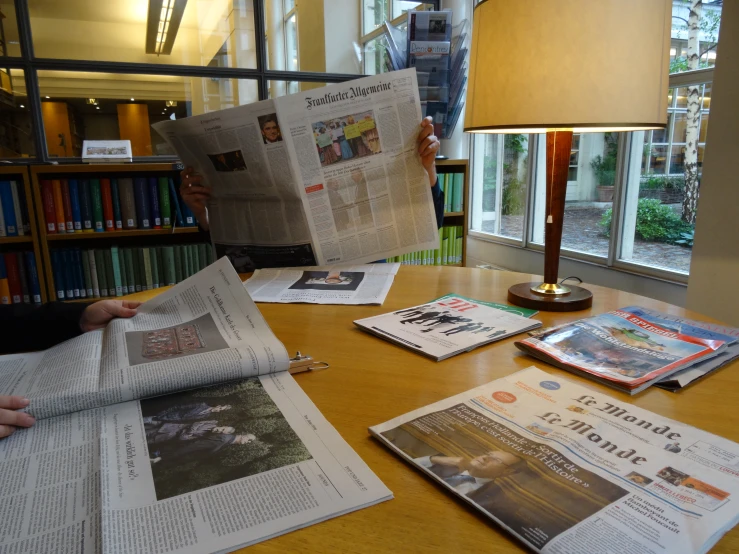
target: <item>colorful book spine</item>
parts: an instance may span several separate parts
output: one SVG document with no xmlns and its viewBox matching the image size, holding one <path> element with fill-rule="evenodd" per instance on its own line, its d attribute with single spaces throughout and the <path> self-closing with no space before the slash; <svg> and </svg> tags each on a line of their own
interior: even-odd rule
<svg viewBox="0 0 739 554">
<path fill-rule="evenodd" d="M 88 233 L 94 232 L 93 223 L 93 210 L 92 206 L 90 181 L 87 179 L 80 180 L 80 194 L 79 196 L 82 221 L 82 228 L 83 232 Z"/>
<path fill-rule="evenodd" d="M 136 212 L 138 216 L 138 229 L 151 229 L 151 215 L 149 201 L 149 195 L 147 178 L 134 178 L 134 191 Z"/>
<path fill-rule="evenodd" d="M 73 231 L 76 233 L 82 233 L 82 222 L 80 202 L 80 196 L 79 187 L 77 179 L 68 179 L 68 185 L 72 215 L 73 225 Z"/>
<path fill-rule="evenodd" d="M 137 220 L 136 204 L 133 179 L 129 178 L 122 178 L 118 180 L 119 195 L 120 199 L 123 228 L 127 230 L 137 229 Z"/>
<path fill-rule="evenodd" d="M 21 290 L 21 302 L 28 304 L 31 302 L 26 268 L 25 265 L 25 257 L 23 253 L 16 253 L 16 259 L 18 267 L 19 278 Z"/>
<path fill-rule="evenodd" d="M 19 195 L 20 212 L 22 223 L 23 230 L 25 235 L 31 235 L 31 230 L 30 221 L 28 205 L 28 199 L 25 192 L 22 182 L 17 183 Z"/>
<path fill-rule="evenodd" d="M 126 275 L 129 288 L 129 293 L 133 293 L 140 290 L 140 286 L 137 290 L 136 286 L 135 273 L 133 262 L 132 249 L 127 248 L 123 250 L 125 265 Z"/>
<path fill-rule="evenodd" d="M 164 280 L 165 286 L 168 286 L 176 284 L 175 258 L 174 257 L 174 247 L 170 246 L 164 246 L 162 249 L 162 254 L 164 269 Z"/>
<path fill-rule="evenodd" d="M 113 296 L 117 296 L 117 292 L 116 287 L 117 285 L 114 273 L 111 251 L 110 249 L 103 249 L 104 265 L 106 275 L 106 279 L 108 284 L 108 295 L 112 297 Z"/>
<path fill-rule="evenodd" d="M 80 258 L 81 258 L 84 286 L 86 293 L 87 298 L 94 298 L 94 293 L 92 279 L 90 268 L 89 251 L 87 250 L 82 250 Z"/>
<path fill-rule="evenodd" d="M 64 300 L 66 297 L 65 290 L 64 277 L 61 264 L 62 262 L 60 252 L 57 250 L 51 250 L 50 253 L 54 283 L 53 289 L 58 300 Z"/>
<path fill-rule="evenodd" d="M 152 289 L 159 289 L 159 271 L 158 260 L 156 251 L 156 247 L 150 247 L 148 251 L 150 263 L 152 280 Z"/>
<path fill-rule="evenodd" d="M 97 262 L 95 252 L 94 250 L 87 251 L 90 270 L 90 274 L 92 283 L 92 296 L 95 298 L 100 298 L 101 294 L 100 290 L 100 286 L 98 276 Z"/>
<path fill-rule="evenodd" d="M 107 233 L 115 230 L 113 206 L 111 186 L 110 179 L 106 178 L 102 178 L 100 181 L 101 196 L 103 215 L 104 229 Z"/>
<path fill-rule="evenodd" d="M 0 253 L 0 304 L 6 305 L 11 304 L 11 300 L 8 280 L 7 273 L 4 256 Z"/>
<path fill-rule="evenodd" d="M 87 298 L 87 289 L 85 283 L 83 267 L 81 259 L 82 255 L 80 248 L 75 248 L 71 253 L 74 265 L 74 274 L 76 286 L 79 289 L 79 298 Z"/>
<path fill-rule="evenodd" d="M 456 173 L 452 175 L 453 179 L 453 187 L 452 208 L 452 212 L 461 212 L 463 209 L 464 177 L 464 173 Z"/>
<path fill-rule="evenodd" d="M 168 185 L 170 196 L 171 201 L 171 205 L 174 206 L 174 212 L 172 215 L 174 219 L 172 224 L 183 228 L 185 224 L 178 197 L 175 187 L 173 179 L 169 178 L 168 181 Z"/>
<path fill-rule="evenodd" d="M 135 248 L 132 252 L 132 257 L 134 265 L 135 276 L 135 280 L 136 292 L 140 292 L 145 290 L 145 283 L 142 248 Z"/>
<path fill-rule="evenodd" d="M 110 255 L 113 273 L 114 284 L 115 288 L 115 296 L 123 296 L 122 278 L 119 257 L 119 251 L 118 247 L 114 246 L 110 248 Z"/>
<path fill-rule="evenodd" d="M 46 226 L 46 230 L 47 234 L 57 234 L 55 211 L 52 184 L 50 180 L 41 180 L 40 183 L 42 202 Z"/>
<path fill-rule="evenodd" d="M 65 231 L 68 233 L 74 233 L 74 225 L 71 201 L 71 196 L 68 181 L 65 179 L 61 179 L 60 183 L 65 221 Z"/>
<path fill-rule="evenodd" d="M 172 228 L 172 213 L 169 190 L 168 178 L 164 177 L 158 178 L 159 203 L 162 221 L 162 228 Z"/>
<path fill-rule="evenodd" d="M 8 181 L 0 181 L 0 202 L 2 203 L 2 207 L 5 225 L 6 236 L 10 237 L 14 236 L 18 236 L 18 232 L 13 201 L 13 197 L 10 182 Z"/>
<path fill-rule="evenodd" d="M 104 216 L 102 199 L 101 184 L 99 179 L 90 179 L 90 195 L 92 210 L 93 228 L 94 232 L 104 232 Z"/>
<path fill-rule="evenodd" d="M 16 181 L 9 181 L 10 185 L 13 204 L 13 209 L 15 213 L 16 219 L 16 228 L 19 236 L 25 236 L 25 226 L 23 220 L 23 213 L 21 209 L 20 194 L 19 196 L 18 186 Z"/>
<path fill-rule="evenodd" d="M 17 257 L 16 253 L 5 253 L 5 259 L 6 269 L 10 294 L 11 304 L 18 304 L 22 302 L 22 290 L 20 280 L 20 275 L 18 265 Z"/>
<path fill-rule="evenodd" d="M 104 251 L 100 249 L 95 249 L 95 263 L 99 286 L 100 293 L 100 297 L 105 297 L 109 296 L 108 285 L 105 260 Z"/>
<path fill-rule="evenodd" d="M 158 271 L 158 283 L 159 287 L 165 287 L 164 265 L 162 249 L 163 247 L 159 246 L 155 248 L 156 252 L 157 263 Z"/>
<path fill-rule="evenodd" d="M 4 237 L 7 236 L 7 235 L 4 216 L 3 209 L 2 197 L 0 195 L 0 237 Z"/>
<path fill-rule="evenodd" d="M 162 229 L 162 224 L 159 200 L 158 179 L 154 177 L 148 179 L 148 186 L 150 205 L 151 219 L 152 227 L 155 229 Z"/>
<path fill-rule="evenodd" d="M 58 233 L 66 233 L 66 220 L 64 212 L 64 206 L 60 180 L 56 179 L 52 179 L 52 187 L 54 202 L 55 214 L 55 218 L 57 230 Z"/>
<path fill-rule="evenodd" d="M 182 249 L 180 245 L 175 245 L 173 248 L 174 260 L 175 282 L 178 283 L 184 279 L 183 275 L 184 275 L 182 267 Z"/>
<path fill-rule="evenodd" d="M 125 263 L 125 259 L 123 249 L 118 249 L 117 255 L 120 273 L 122 291 L 124 296 L 135 291 L 129 288 Z"/>
<path fill-rule="evenodd" d="M 144 282 L 144 290 L 153 290 L 153 278 L 149 248 L 141 248 L 142 253 L 144 273 L 143 272 Z"/>
<path fill-rule="evenodd" d="M 114 226 L 115 230 L 123 230 L 123 223 L 121 206 L 119 188 L 118 183 L 118 179 L 111 179 L 110 183 L 112 202 Z"/>
<path fill-rule="evenodd" d="M 76 281 L 76 277 L 73 268 L 73 261 L 71 253 L 68 249 L 63 249 L 61 252 L 62 266 L 62 270 L 64 273 L 64 280 L 66 288 L 65 293 L 68 299 L 80 298 L 79 287 Z"/>
<path fill-rule="evenodd" d="M 25 262 L 31 301 L 35 304 L 41 304 L 42 300 L 40 283 L 37 266 L 34 253 L 28 250 L 25 254 Z"/>
</svg>

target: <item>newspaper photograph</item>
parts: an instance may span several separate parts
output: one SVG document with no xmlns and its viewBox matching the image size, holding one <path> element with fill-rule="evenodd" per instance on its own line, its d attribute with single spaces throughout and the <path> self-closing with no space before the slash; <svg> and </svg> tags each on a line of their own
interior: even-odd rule
<svg viewBox="0 0 739 554">
<path fill-rule="evenodd" d="M 213 264 L 139 307 L 135 316 L 129 319 L 115 318 L 105 329 L 86 333 L 42 352 L 18 355 L 0 356 L 0 394 L 24 396 L 32 401 L 25 411 L 40 419 L 135 399 L 209 385 L 214 383 L 287 370 L 290 361 L 286 349 L 274 335 L 247 292 L 229 260 L 224 257 Z"/>
<path fill-rule="evenodd" d="M 582 554 L 598 551 L 607 543 L 616 551 L 688 553 L 705 552 L 739 520 L 735 499 L 739 491 L 738 479 L 690 459 L 641 441 L 586 411 L 571 410 L 544 397 L 557 383 L 547 378 L 529 392 L 512 384 L 518 373 L 369 428 L 372 434 L 397 454 L 450 491 L 503 526 L 537 552 L 556 554 Z"/>
<path fill-rule="evenodd" d="M 291 303 L 336 304 L 357 305 L 372 304 L 380 305 L 384 302 L 399 268 L 400 264 L 395 263 L 349 266 L 320 266 L 300 268 L 272 269 L 261 269 L 256 271 L 251 278 L 244 282 L 245 287 L 255 302 Z"/>
<path fill-rule="evenodd" d="M 422 117 L 415 70 L 405 70 L 328 86 L 278 98 L 275 102 L 293 170 L 300 185 L 304 209 L 314 242 L 318 265 L 337 263 L 366 263 L 411 251 L 438 248 L 438 233 L 428 177 L 418 157 L 416 141 Z"/>
<path fill-rule="evenodd" d="M 276 374 L 104 408 L 102 448 L 104 553 L 145 551 L 193 553 L 221 551 L 244 546 L 392 498 L 392 494 L 323 417 L 287 371 Z"/>
</svg>

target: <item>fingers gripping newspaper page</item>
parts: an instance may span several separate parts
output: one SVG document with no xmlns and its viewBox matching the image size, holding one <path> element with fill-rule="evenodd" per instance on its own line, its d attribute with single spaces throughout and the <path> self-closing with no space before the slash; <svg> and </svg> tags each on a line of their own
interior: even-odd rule
<svg viewBox="0 0 739 554">
<path fill-rule="evenodd" d="M 359 305 L 364 304 L 383 304 L 399 268 L 399 263 L 379 263 L 366 265 L 348 266 L 332 266 L 257 270 L 251 278 L 244 282 L 245 287 L 254 301 L 259 302 L 292 303 L 339 304 Z"/>
<path fill-rule="evenodd" d="M 642 410 L 619 420 L 598 411 L 616 402 L 603 395 L 584 395 L 567 387 L 564 381 L 531 368 L 372 427 L 370 431 L 391 449 L 502 526 L 538 552 L 557 554 L 589 554 L 593 552 L 688 553 L 704 552 L 737 522 L 736 496 L 739 492 L 739 479 L 720 470 L 718 457 L 736 458 L 737 445 Z M 672 442 L 682 432 L 668 424 L 668 420 L 706 444 L 695 448 L 694 454 L 676 455 L 662 446 L 662 442 Z M 722 450 L 709 453 L 714 446 Z M 561 389 L 563 394 L 550 396 Z"/>
<path fill-rule="evenodd" d="M 422 117 L 415 70 L 409 69 L 320 88 L 276 99 L 275 103 L 294 172 L 298 177 L 305 211 L 314 241 L 318 265 L 337 263 L 364 263 L 412 251 L 438 248 L 438 233 L 428 177 L 420 162 L 416 141 Z"/>
<path fill-rule="evenodd" d="M 105 407 L 102 444 L 103 492 L 103 552 L 110 554 L 137 552 L 166 553 L 194 553 L 222 551 L 244 546 L 391 498 L 390 492 L 319 412 L 288 372 L 136 402 Z"/>
</svg>

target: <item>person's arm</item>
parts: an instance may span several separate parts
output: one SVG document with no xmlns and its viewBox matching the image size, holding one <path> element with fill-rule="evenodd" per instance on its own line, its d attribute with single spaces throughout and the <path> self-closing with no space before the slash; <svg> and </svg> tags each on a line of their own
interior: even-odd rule
<svg viewBox="0 0 739 554">
<path fill-rule="evenodd" d="M 203 180 L 202 176 L 196 173 L 192 167 L 187 167 L 181 173 L 181 179 L 180 192 L 183 200 L 193 213 L 201 230 L 209 233 L 209 224 L 206 206 L 211 194 L 211 189 L 203 184 Z"/>
<path fill-rule="evenodd" d="M 427 173 L 432 194 L 437 224 L 437 228 L 441 228 L 443 224 L 444 212 L 444 203 L 443 192 L 440 187 L 435 164 L 435 159 L 440 147 L 440 143 L 437 137 L 433 133 L 433 121 L 432 117 L 428 116 L 421 121 L 421 130 L 418 136 L 418 152 L 423 166 Z"/>
</svg>

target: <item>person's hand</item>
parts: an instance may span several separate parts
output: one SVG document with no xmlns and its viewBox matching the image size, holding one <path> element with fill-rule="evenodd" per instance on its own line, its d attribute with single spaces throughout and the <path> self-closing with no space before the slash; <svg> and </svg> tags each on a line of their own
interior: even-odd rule
<svg viewBox="0 0 739 554">
<path fill-rule="evenodd" d="M 16 431 L 18 427 L 31 427 L 35 422 L 35 418 L 28 414 L 14 411 L 29 406 L 29 400 L 25 398 L 17 396 L 6 396 L 0 395 L 0 438 L 8 437 Z"/>
<path fill-rule="evenodd" d="M 87 332 L 104 328 L 109 322 L 115 318 L 128 318 L 133 317 L 136 313 L 136 308 L 141 305 L 141 302 L 116 300 L 103 300 L 88 306 L 84 311 L 80 320 L 80 327 L 83 332 Z"/>
<path fill-rule="evenodd" d="M 193 168 L 188 166 L 181 173 L 181 179 L 180 192 L 183 200 L 193 213 L 201 227 L 207 231 L 209 227 L 207 216 L 206 206 L 211 194 L 211 189 L 203 184 L 202 180 L 202 176 L 196 173 Z"/>
<path fill-rule="evenodd" d="M 431 188 L 435 185 L 437 178 L 435 159 L 440 147 L 439 139 L 433 133 L 434 131 L 433 120 L 431 116 L 427 116 L 421 122 L 421 131 L 419 132 L 417 140 L 418 144 L 418 152 L 421 159 L 421 162 L 429 177 L 429 181 Z"/>
</svg>

